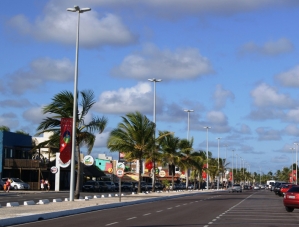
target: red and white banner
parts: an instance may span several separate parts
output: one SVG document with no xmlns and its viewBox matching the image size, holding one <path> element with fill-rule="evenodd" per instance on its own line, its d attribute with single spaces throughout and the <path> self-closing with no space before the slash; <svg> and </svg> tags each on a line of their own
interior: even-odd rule
<svg viewBox="0 0 299 227">
<path fill-rule="evenodd" d="M 72 138 L 72 118 L 62 118 L 61 121 L 61 126 L 60 145 L 60 158 L 63 163 L 67 163 L 71 158 L 72 150 L 72 142 L 71 144 Z"/>
</svg>

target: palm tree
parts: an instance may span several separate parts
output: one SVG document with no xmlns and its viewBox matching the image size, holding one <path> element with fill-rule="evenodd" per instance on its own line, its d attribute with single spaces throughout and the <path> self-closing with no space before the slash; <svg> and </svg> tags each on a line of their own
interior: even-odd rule
<svg viewBox="0 0 299 227">
<path fill-rule="evenodd" d="M 142 167 L 141 163 L 143 159 L 145 159 L 147 154 L 151 151 L 154 143 L 155 142 L 153 137 L 155 128 L 155 124 L 149 120 L 146 116 L 141 114 L 141 113 L 137 111 L 134 113 L 127 113 L 126 117 L 122 117 L 122 122 L 118 124 L 117 128 L 112 130 L 108 139 L 107 147 L 113 152 L 121 152 L 125 154 L 125 158 L 129 161 L 136 159 L 139 161 L 139 174 L 138 189 L 138 193 L 140 193 L 140 187 Z"/>
<path fill-rule="evenodd" d="M 160 137 L 161 136 L 167 134 L 169 134 L 169 135 L 166 136 L 159 141 L 160 147 L 161 145 L 162 157 L 162 164 L 164 165 L 168 165 L 170 171 L 171 170 L 172 172 L 172 191 L 174 188 L 174 181 L 175 169 L 175 165 L 178 165 L 180 162 L 181 155 L 179 151 L 178 151 L 180 140 L 179 138 L 174 136 L 174 135 L 167 131 L 163 131 L 165 132 L 159 132 Z"/>
<path fill-rule="evenodd" d="M 185 139 L 181 139 L 179 144 L 179 148 L 181 155 L 181 166 L 186 169 L 186 174 L 185 172 L 186 178 L 186 189 L 188 186 L 188 177 L 189 179 L 188 173 L 188 169 L 191 168 L 195 167 L 195 168 L 199 169 L 201 166 L 199 158 L 200 156 L 199 152 L 193 152 L 193 138 L 192 136 L 191 140 Z"/>
<path fill-rule="evenodd" d="M 91 152 L 96 138 L 95 133 L 102 133 L 107 125 L 107 119 L 104 117 L 93 117 L 91 121 L 87 123 L 85 121 L 86 116 L 91 108 L 95 104 L 94 93 L 90 90 L 86 90 L 81 92 L 81 101 L 79 101 L 80 109 L 77 113 L 78 113 L 76 121 L 76 139 L 75 143 L 76 147 L 76 154 L 78 166 L 78 172 L 77 177 L 75 194 L 75 198 L 78 199 L 80 195 L 81 184 L 83 177 L 83 172 L 81 168 L 82 163 L 80 159 L 80 147 L 86 145 L 88 149 L 88 154 L 92 153 Z M 54 96 L 51 103 L 43 108 L 43 114 L 51 114 L 51 116 L 44 119 L 40 124 L 37 129 L 38 131 L 37 135 L 40 135 L 45 132 L 51 132 L 53 133 L 49 140 L 44 142 L 44 145 L 54 146 L 59 148 L 60 134 L 60 128 L 61 118 L 72 118 L 73 114 L 73 106 L 74 98 L 72 92 L 64 91 L 59 93 Z"/>
</svg>

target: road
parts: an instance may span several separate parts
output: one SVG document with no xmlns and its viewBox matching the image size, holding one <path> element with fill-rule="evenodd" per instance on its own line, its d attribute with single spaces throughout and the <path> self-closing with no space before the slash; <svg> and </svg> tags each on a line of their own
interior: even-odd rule
<svg viewBox="0 0 299 227">
<path fill-rule="evenodd" d="M 247 226 L 261 227 L 272 226 L 298 226 L 299 220 L 299 209 L 291 213 L 286 212 L 282 204 L 282 198 L 275 195 L 271 191 L 263 190 L 254 191 L 243 191 L 243 193 L 229 193 L 225 191 L 210 193 L 195 194 L 195 195 L 148 203 L 97 211 L 32 223 L 24 224 L 21 226 L 28 227 L 34 227 L 38 226 L 49 227 L 59 227 L 70 226 L 74 227 L 91 226 L 133 227 L 139 226 L 143 226 L 147 227 L 152 226 L 166 227 L 175 226 L 202 226 L 206 227 L 211 226 L 228 226 L 232 227 Z"/>
</svg>

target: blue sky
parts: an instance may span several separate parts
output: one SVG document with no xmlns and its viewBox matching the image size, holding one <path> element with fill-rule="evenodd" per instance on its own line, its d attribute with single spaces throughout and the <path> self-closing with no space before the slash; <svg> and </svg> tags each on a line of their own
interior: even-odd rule
<svg viewBox="0 0 299 227">
<path fill-rule="evenodd" d="M 250 164 L 250 171 L 275 171 L 291 164 L 295 156 L 290 148 L 295 147 L 294 142 L 299 142 L 299 100 L 298 96 L 299 78 L 299 36 L 297 23 L 299 4 L 298 0 L 162 0 L 126 0 L 79 0 L 75 3 L 81 7 L 91 7 L 92 11 L 81 14 L 80 29 L 79 73 L 78 90 L 93 89 L 97 101 L 88 118 L 91 119 L 92 115 L 105 116 L 110 120 L 104 134 L 98 135 L 93 154 L 109 152 L 106 146 L 108 134 L 121 121 L 120 117 L 129 112 L 140 111 L 153 120 L 153 84 L 147 79 L 156 78 L 164 80 L 156 85 L 156 115 L 157 129 L 173 131 L 180 138 L 187 138 L 187 114 L 184 109 L 194 110 L 190 115 L 190 137 L 194 137 L 194 150 L 206 150 L 206 130 L 202 127 L 209 126 L 209 149 L 217 158 L 218 148 L 218 137 L 220 137 L 220 157 L 226 158 L 232 163 L 232 150 L 246 162 Z M 34 136 L 38 125 L 45 116 L 40 112 L 43 106 L 50 103 L 52 96 L 64 90 L 73 91 L 77 14 L 66 11 L 66 8 L 74 6 L 74 1 L 44 0 L 3 0 L 0 15 L 0 59 L 1 63 L 0 78 L 0 124 L 10 127 L 11 131 L 24 130 Z"/>
</svg>

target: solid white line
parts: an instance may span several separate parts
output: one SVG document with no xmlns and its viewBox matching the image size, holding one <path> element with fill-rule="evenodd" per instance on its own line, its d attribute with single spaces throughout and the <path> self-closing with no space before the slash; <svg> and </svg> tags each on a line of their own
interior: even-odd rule
<svg viewBox="0 0 299 227">
<path fill-rule="evenodd" d="M 145 216 L 152 214 L 150 213 L 148 213 L 146 214 L 142 215 Z"/>
<path fill-rule="evenodd" d="M 138 217 L 133 217 L 126 219 L 127 220 L 131 220 L 136 218 Z"/>
<path fill-rule="evenodd" d="M 115 223 L 106 224 L 106 226 L 108 226 L 113 225 L 119 223 L 117 222 L 113 222 Z"/>
</svg>

